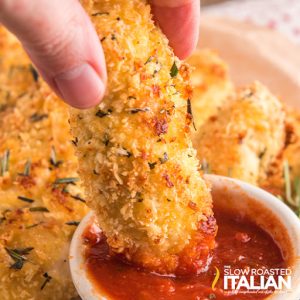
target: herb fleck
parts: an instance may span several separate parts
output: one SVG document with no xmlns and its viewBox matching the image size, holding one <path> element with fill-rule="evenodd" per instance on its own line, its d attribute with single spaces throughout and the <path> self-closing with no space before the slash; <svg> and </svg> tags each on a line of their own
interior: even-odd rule
<svg viewBox="0 0 300 300">
<path fill-rule="evenodd" d="M 162 158 L 159 158 L 159 159 L 162 165 L 163 164 L 167 162 L 169 158 L 168 159 L 168 155 L 165 151 Z"/>
<path fill-rule="evenodd" d="M 33 66 L 34 65 L 30 64 L 29 68 L 33 78 L 35 82 L 37 82 L 39 77 L 39 75 L 37 71 Z"/>
<path fill-rule="evenodd" d="M 144 107 L 146 108 L 130 108 L 126 110 L 133 114 L 135 114 L 139 112 L 146 112 L 150 111 L 150 108 L 148 107 Z"/>
<path fill-rule="evenodd" d="M 79 181 L 79 178 L 77 177 L 67 177 L 65 178 L 57 178 L 54 182 L 54 184 L 73 184 L 78 181 Z"/>
<path fill-rule="evenodd" d="M 43 114 L 35 113 L 31 115 L 29 119 L 30 119 L 30 121 L 34 123 L 34 122 L 38 122 L 46 118 L 48 118 L 48 115 L 47 114 Z"/>
<path fill-rule="evenodd" d="M 197 129 L 195 125 L 194 118 L 193 116 L 191 102 L 189 98 L 187 101 L 187 111 L 188 117 L 192 120 L 193 126 L 196 132 Z"/>
<path fill-rule="evenodd" d="M 27 259 L 25 255 L 27 255 L 35 248 L 31 247 L 29 247 L 25 248 L 13 249 L 5 248 L 5 249 L 10 257 L 14 260 L 14 263 L 9 267 L 12 269 L 20 270 L 23 266 L 25 261 L 27 261 Z"/>
<path fill-rule="evenodd" d="M 6 150 L 3 155 L 4 156 L 0 157 L 0 176 L 4 176 L 4 173 L 8 171 L 9 171 L 9 162 L 10 154 L 10 150 Z"/>
<path fill-rule="evenodd" d="M 102 110 L 98 110 L 96 114 L 94 114 L 98 117 L 102 118 L 106 116 L 111 114 L 112 112 L 111 108 L 110 110 L 109 108 L 106 112 Z"/>
<path fill-rule="evenodd" d="M 18 196 L 18 199 L 25 202 L 29 203 L 33 203 L 35 200 L 32 199 L 27 197 L 22 196 Z"/>
<path fill-rule="evenodd" d="M 42 207 L 36 206 L 37 207 L 33 207 L 29 208 L 29 211 L 32 212 L 49 212 L 49 211 L 46 207 Z"/>
<path fill-rule="evenodd" d="M 61 165 L 63 161 L 61 160 L 57 160 L 56 151 L 54 146 L 51 147 L 50 160 L 49 159 L 50 163 L 50 164 L 56 168 L 59 167 L 60 163 Z"/>
<path fill-rule="evenodd" d="M 40 289 L 43 290 L 44 288 L 47 284 L 48 283 L 51 281 L 52 277 L 48 275 L 47 271 L 46 273 L 43 274 L 43 276 L 45 279 L 45 280 L 42 285 Z"/>
<path fill-rule="evenodd" d="M 80 223 L 80 221 L 71 221 L 64 223 L 67 225 L 74 226 L 78 226 Z"/>
<path fill-rule="evenodd" d="M 79 195 L 70 195 L 71 197 L 72 198 L 76 200 L 80 201 L 84 203 L 86 203 L 86 200 L 84 199 L 78 194 Z"/>
<path fill-rule="evenodd" d="M 172 66 L 170 71 L 170 75 L 172 78 L 176 76 L 177 76 L 178 72 L 179 71 L 175 61 L 174 62 Z"/>
<path fill-rule="evenodd" d="M 154 163 L 148 162 L 149 167 L 151 170 L 154 169 L 157 163 L 158 162 L 152 162 Z"/>
</svg>

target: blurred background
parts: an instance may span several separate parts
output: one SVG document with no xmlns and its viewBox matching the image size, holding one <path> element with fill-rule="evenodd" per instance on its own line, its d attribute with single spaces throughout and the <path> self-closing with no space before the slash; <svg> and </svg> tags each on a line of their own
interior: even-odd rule
<svg viewBox="0 0 300 300">
<path fill-rule="evenodd" d="M 294 42 L 300 44 L 300 0 L 201 0 L 202 10 L 202 14 L 213 16 L 215 17 L 228 18 L 266 27 L 272 30 L 280 32 Z"/>
</svg>

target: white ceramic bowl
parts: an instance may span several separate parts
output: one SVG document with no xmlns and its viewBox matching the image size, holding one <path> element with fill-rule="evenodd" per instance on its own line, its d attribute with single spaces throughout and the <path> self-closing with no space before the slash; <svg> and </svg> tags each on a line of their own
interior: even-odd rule
<svg viewBox="0 0 300 300">
<path fill-rule="evenodd" d="M 292 291 L 283 291 L 283 293 L 271 295 L 268 299 L 273 300 L 300 300 L 300 221 L 292 211 L 287 206 L 274 196 L 259 188 L 238 180 L 214 175 L 206 175 L 206 179 L 212 184 L 212 193 L 214 201 L 214 206 L 220 209 L 246 215 L 255 222 L 272 236 L 282 250 L 287 259 L 292 270 Z M 70 265 L 73 281 L 78 292 L 83 300 L 106 300 L 110 299 L 104 294 L 94 288 L 92 282 L 88 279 L 84 263 L 84 246 L 82 242 L 82 236 L 86 228 L 93 223 L 94 216 L 91 211 L 82 221 L 75 232 L 71 243 L 70 252 Z M 275 222 L 275 229 L 273 226 Z"/>
</svg>

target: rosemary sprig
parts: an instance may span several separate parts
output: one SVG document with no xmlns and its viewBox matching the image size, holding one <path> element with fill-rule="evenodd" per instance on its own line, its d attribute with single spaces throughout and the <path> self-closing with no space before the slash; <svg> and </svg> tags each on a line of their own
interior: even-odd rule
<svg viewBox="0 0 300 300">
<path fill-rule="evenodd" d="M 37 71 L 33 66 L 34 65 L 30 64 L 29 69 L 35 82 L 37 82 L 39 77 L 39 75 Z"/>
<path fill-rule="evenodd" d="M 31 165 L 31 160 L 29 160 L 25 163 L 24 172 L 24 176 L 29 176 L 30 175 Z"/>
<path fill-rule="evenodd" d="M 23 266 L 25 261 L 27 261 L 27 259 L 25 255 L 27 255 L 35 248 L 31 247 L 15 249 L 12 249 L 5 247 L 5 249 L 8 254 L 14 261 L 14 263 L 9 267 L 12 269 L 20 270 Z"/>
<path fill-rule="evenodd" d="M 68 177 L 64 178 L 57 178 L 54 182 L 55 186 L 57 184 L 73 184 L 78 181 L 79 181 L 79 178 L 77 177 Z"/>
<path fill-rule="evenodd" d="M 70 197 L 76 200 L 80 201 L 84 203 L 86 203 L 86 200 L 82 198 L 79 194 L 75 195 L 70 195 Z"/>
<path fill-rule="evenodd" d="M 37 206 L 33 207 L 30 207 L 29 210 L 31 212 L 49 212 L 49 211 L 46 207 L 42 207 Z"/>
<path fill-rule="evenodd" d="M 0 159 L 0 176 L 4 176 L 5 172 L 9 171 L 9 165 L 10 151 L 8 148 L 4 153 L 2 157 Z"/>
<path fill-rule="evenodd" d="M 64 224 L 68 225 L 73 226 L 78 226 L 80 223 L 80 221 L 69 221 Z"/>
<path fill-rule="evenodd" d="M 29 203 L 33 203 L 35 200 L 32 199 L 27 197 L 22 196 L 18 196 L 17 198 L 22 201 Z"/>
<path fill-rule="evenodd" d="M 47 271 L 46 273 L 43 274 L 43 276 L 45 279 L 40 289 L 43 290 L 47 284 L 48 283 L 51 281 L 52 277 L 48 275 Z"/>
<path fill-rule="evenodd" d="M 61 165 L 63 161 L 61 160 L 57 160 L 57 158 L 56 151 L 54 146 L 51 147 L 50 160 L 50 164 L 56 168 L 59 167 L 60 163 Z"/>
<path fill-rule="evenodd" d="M 29 119 L 30 121 L 34 123 L 37 122 L 41 121 L 46 118 L 48 118 L 48 115 L 47 114 L 43 114 L 35 113 L 31 115 Z"/>
</svg>

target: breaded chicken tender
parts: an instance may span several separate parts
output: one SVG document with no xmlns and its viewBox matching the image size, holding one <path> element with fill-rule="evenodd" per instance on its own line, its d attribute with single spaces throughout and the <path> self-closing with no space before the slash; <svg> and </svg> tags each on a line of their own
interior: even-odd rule
<svg viewBox="0 0 300 300">
<path fill-rule="evenodd" d="M 194 68 L 191 73 L 191 84 L 193 88 L 193 95 L 191 100 L 193 108 L 193 114 L 196 127 L 198 130 L 206 120 L 211 116 L 216 114 L 218 110 L 234 92 L 233 88 L 233 84 L 230 79 L 229 74 L 228 67 L 224 61 L 219 56 L 216 52 L 209 49 L 200 49 L 195 51 L 187 61 Z M 193 138 L 197 138 L 197 132 L 193 131 Z"/>
<path fill-rule="evenodd" d="M 141 266 L 162 273 L 173 273 L 198 272 L 206 268 L 210 250 L 214 245 L 214 239 L 216 228 L 212 210 L 212 202 L 209 188 L 198 172 L 198 162 L 195 151 L 192 147 L 189 132 L 192 121 L 190 101 L 191 89 L 188 83 L 189 67 L 177 59 L 168 45 L 167 40 L 151 19 L 150 6 L 141 0 L 124 1 L 120 0 L 88 2 L 87 6 L 105 51 L 108 73 L 108 83 L 107 94 L 99 106 L 85 111 L 71 109 L 71 128 L 76 141 L 79 171 L 86 192 L 88 203 L 96 213 L 100 225 L 107 237 L 112 251 Z"/>
<path fill-rule="evenodd" d="M 276 98 L 262 85 L 256 82 L 251 86 L 242 90 L 237 93 L 236 98 L 230 101 L 223 106 L 216 115 L 210 118 L 201 128 L 195 143 L 200 161 L 208 167 L 210 172 L 221 175 L 234 177 L 256 185 L 265 180 L 268 170 L 271 165 L 278 157 L 284 148 L 286 135 L 285 126 L 285 114 L 281 102 Z"/>
<path fill-rule="evenodd" d="M 1 41 L 0 52 L 6 59 L 1 63 L 0 72 L 0 77 L 8 80 L 1 82 L 1 89 L 5 88 L 10 98 L 4 97 L 7 93 L 1 93 L 0 101 L 3 105 L 0 111 L 0 261 L 0 300 L 50 299 L 68 300 L 78 296 L 71 279 L 68 261 L 68 252 L 70 241 L 77 224 L 88 211 L 78 179 L 77 171 L 77 162 L 71 142 L 72 138 L 69 131 L 67 106 L 60 100 L 42 83 L 33 78 L 30 72 L 24 71 L 30 66 L 27 57 L 19 44 L 15 41 L 11 44 L 12 37 L 8 34 L 6 39 L 3 35 Z M 24 74 L 20 71 L 20 81 L 14 81 L 6 77 L 12 66 L 14 70 L 23 70 Z M 7 58 L 14 54 L 19 57 L 20 66 L 15 60 Z M 22 98 L 17 97 L 19 92 L 23 93 Z"/>
<path fill-rule="evenodd" d="M 285 151 L 283 155 L 284 159 L 288 161 L 291 168 L 291 171 L 292 179 L 295 179 L 296 177 L 300 177 L 300 115 L 299 111 L 295 111 L 294 109 L 289 109 L 287 112 L 288 119 L 290 123 L 293 128 L 293 132 L 294 136 L 292 141 L 290 145 L 289 144 Z"/>
</svg>

